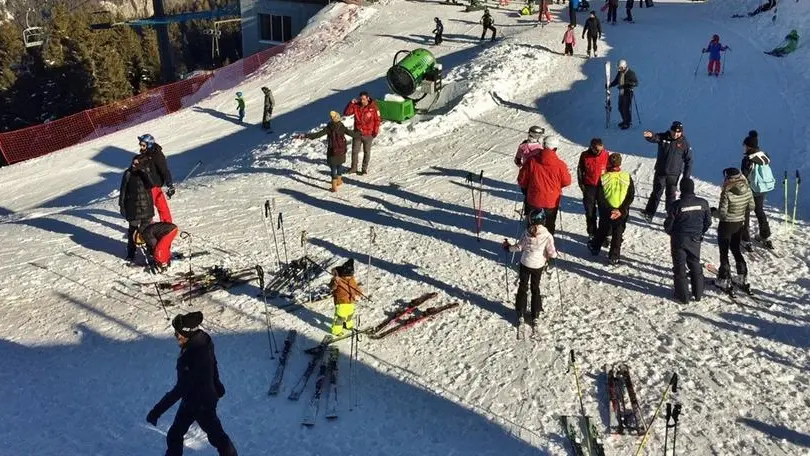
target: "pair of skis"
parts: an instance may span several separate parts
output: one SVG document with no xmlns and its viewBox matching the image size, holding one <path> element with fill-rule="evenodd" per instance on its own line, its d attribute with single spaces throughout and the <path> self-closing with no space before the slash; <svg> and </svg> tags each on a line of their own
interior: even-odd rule
<svg viewBox="0 0 810 456">
<path fill-rule="evenodd" d="M 610 405 L 611 411 L 609 427 L 610 431 L 620 434 L 631 433 L 631 432 L 641 436 L 645 431 L 645 426 L 642 420 L 642 415 L 634 386 L 631 377 L 629 367 L 625 364 L 610 367 L 607 371 L 608 387 L 608 400 Z M 617 423 L 616 428 L 612 427 L 613 417 L 615 417 Z"/>
<path fill-rule="evenodd" d="M 321 365 L 313 394 L 302 421 L 302 425 L 310 427 L 314 425 L 319 412 L 321 399 L 324 389 L 326 392 L 326 403 L 325 418 L 332 420 L 337 418 L 338 398 L 337 383 L 339 352 L 337 347 L 330 347 L 328 360 Z"/>
<path fill-rule="evenodd" d="M 610 87 L 609 86 L 611 82 L 611 65 L 610 61 L 605 61 L 605 92 L 606 90 L 605 99 L 605 106 L 606 124 L 606 128 L 609 128 L 611 112 L 612 111 Z"/>
<path fill-rule="evenodd" d="M 313 349 L 311 358 L 304 372 L 289 394 L 288 399 L 293 400 L 298 400 L 306 387 L 306 386 L 316 369 L 320 364 L 329 347 L 327 346 L 331 343 L 333 336 L 326 334 L 318 346 Z"/>
<path fill-rule="evenodd" d="M 480 242 L 480 235 L 483 223 L 482 203 L 483 193 L 483 169 L 478 176 L 471 172 L 467 173 L 466 181 L 470 188 L 472 195 L 472 202 L 475 219 L 476 240 Z M 475 185 L 476 179 L 479 185 L 477 190 L 478 194 L 477 202 L 476 199 L 476 189 Z"/>
<path fill-rule="evenodd" d="M 580 409 L 581 416 L 574 416 L 564 415 L 560 417 L 562 427 L 565 434 L 571 444 L 575 456 L 605 456 L 603 439 L 591 417 L 587 415 L 585 411 L 580 380 L 579 368 L 577 364 L 574 349 L 570 350 L 569 372 L 573 371 Z"/>
</svg>

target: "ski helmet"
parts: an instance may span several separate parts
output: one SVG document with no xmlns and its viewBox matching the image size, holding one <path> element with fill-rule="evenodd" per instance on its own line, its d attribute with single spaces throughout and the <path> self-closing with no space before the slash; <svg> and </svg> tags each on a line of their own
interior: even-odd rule
<svg viewBox="0 0 810 456">
<path fill-rule="evenodd" d="M 540 208 L 541 209 L 536 209 L 531 212 L 529 216 L 530 223 L 533 225 L 541 224 L 545 221 L 546 214 L 544 209 Z"/>
<path fill-rule="evenodd" d="M 143 134 L 145 135 L 138 136 L 138 140 L 140 143 L 144 143 L 147 147 L 151 147 L 155 144 L 155 140 L 153 136 L 150 134 Z"/>
<path fill-rule="evenodd" d="M 621 69 L 626 69 L 628 66 L 628 64 L 626 60 L 623 59 L 618 62 L 618 68 Z"/>
<path fill-rule="evenodd" d="M 440 22 L 440 19 L 438 17 L 434 17 L 434 21 L 438 23 Z"/>
<path fill-rule="evenodd" d="M 244 94 L 240 91 L 241 92 L 236 92 L 236 96 L 238 97 L 242 97 L 243 95 Z"/>
<path fill-rule="evenodd" d="M 552 149 L 557 149 L 559 146 L 559 139 L 555 136 L 546 136 L 543 140 L 543 145 L 545 148 Z"/>
<path fill-rule="evenodd" d="M 544 133 L 545 132 L 544 128 L 537 126 L 533 126 L 529 128 L 528 133 L 528 137 L 532 139 L 540 139 Z"/>
</svg>

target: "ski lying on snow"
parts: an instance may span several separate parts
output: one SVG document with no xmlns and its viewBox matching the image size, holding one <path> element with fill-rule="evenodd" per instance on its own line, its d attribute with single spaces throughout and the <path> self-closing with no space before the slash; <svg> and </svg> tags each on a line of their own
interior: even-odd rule
<svg viewBox="0 0 810 456">
<path fill-rule="evenodd" d="M 326 382 L 330 374 L 329 369 L 331 365 L 329 362 L 321 364 L 315 385 L 315 389 L 311 398 L 303 419 L 302 424 L 306 426 L 313 426 L 319 410 L 320 400 L 325 382 Z"/>
<path fill-rule="evenodd" d="M 563 430 L 570 443 L 575 456 L 586 456 L 586 453 L 583 447 L 583 438 L 578 418 L 574 416 L 561 416 L 560 419 Z"/>
<path fill-rule="evenodd" d="M 633 432 L 641 436 L 645 430 L 645 426 L 641 419 L 642 416 L 637 397 L 632 381 L 629 368 L 626 364 L 615 366 L 611 366 L 608 371 L 608 398 L 612 411 L 615 416 L 617 424 L 615 429 L 610 429 L 611 433 L 624 434 L 629 432 Z M 628 409 L 628 401 L 630 405 Z"/>
<path fill-rule="evenodd" d="M 338 418 L 338 389 L 337 385 L 338 375 L 338 363 L 339 353 L 337 347 L 331 347 L 329 362 L 329 384 L 326 397 L 326 418 L 331 420 Z"/>
<path fill-rule="evenodd" d="M 270 384 L 268 395 L 273 396 L 277 395 L 279 392 L 287 362 L 293 345 L 297 335 L 297 330 L 290 330 L 287 335 L 284 344 L 274 376 Z"/>
<path fill-rule="evenodd" d="M 313 354 L 311 359 L 304 372 L 290 393 L 288 397 L 291 400 L 298 400 L 303 392 L 309 380 L 324 356 L 328 345 L 331 342 L 332 336 L 327 334 L 323 339 L 318 348 Z"/>
</svg>

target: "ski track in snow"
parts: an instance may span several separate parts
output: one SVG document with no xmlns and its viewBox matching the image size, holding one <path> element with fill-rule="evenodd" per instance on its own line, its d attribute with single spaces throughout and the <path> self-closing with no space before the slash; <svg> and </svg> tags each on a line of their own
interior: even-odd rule
<svg viewBox="0 0 810 456">
<path fill-rule="evenodd" d="M 191 260 L 175 260 L 172 272 L 222 263 L 236 268 L 261 263 L 271 271 L 276 252 L 262 225 L 263 201 L 272 197 L 283 214 L 289 258 L 301 256 L 300 231 L 307 230 L 311 257 L 356 257 L 360 281 L 374 302 L 357 303 L 362 326 L 380 321 L 396 304 L 433 290 L 440 294 L 426 306 L 458 302 L 460 306 L 388 339 L 361 341 L 356 411 L 349 391 L 348 340 L 340 343 L 340 419 L 302 430 L 300 424 L 315 378 L 298 403 L 284 398 L 308 362 L 301 350 L 317 343 L 332 320 L 329 300 L 291 312 L 275 309 L 272 316 L 279 344 L 289 328 L 300 332 L 279 398 L 264 395 L 275 366 L 268 358 L 262 302 L 252 284 L 169 307 L 170 314 L 201 309 L 216 343 L 226 393 L 219 414 L 241 453 L 437 455 L 570 454 L 556 417 L 580 412 L 572 375 L 566 371 L 568 349 L 578 351 L 586 411 L 607 425 L 605 364 L 628 361 L 648 421 L 673 370 L 681 375 L 679 454 L 809 454 L 810 432 L 807 394 L 810 244 L 803 221 L 790 233 L 783 231 L 781 187 L 768 196 L 776 252 L 758 252 L 749 264 L 755 297 L 737 296 L 736 304 L 709 284 L 702 302 L 684 306 L 672 302 L 669 248 L 658 217 L 652 226 L 633 213 L 625 237 L 622 266 L 608 268 L 604 256 L 592 258 L 584 245 L 584 219 L 576 185 L 565 189 L 556 242 L 562 254 L 555 271 L 541 280 L 544 305 L 540 341 L 514 340 L 512 296 L 505 296 L 502 240 L 520 234 L 513 203 L 519 195 L 511 156 L 530 125 L 539 124 L 563 137 L 560 155 L 574 172 L 578 156 L 592 136 L 602 136 L 609 150 L 622 152 L 637 185 L 636 212 L 650 192 L 655 146 L 641 141 L 641 129 L 664 130 L 674 118 L 683 121 L 695 152 L 697 193 L 716 204 L 722 168 L 738 165 L 742 138 L 751 127 L 759 130 L 761 145 L 774 158 L 774 171 L 807 169 L 804 151 L 807 75 L 798 72 L 808 55 L 804 47 L 782 60 L 760 54 L 810 19 L 799 4 L 781 3 L 777 27 L 764 18 L 729 20 L 736 7 L 723 3 L 657 2 L 655 8 L 636 10 L 637 24 L 605 25 L 599 55 L 627 59 L 642 80 L 637 95 L 643 123 L 626 132 L 603 128 L 603 61 L 561 57 L 562 21 L 541 28 L 505 9 L 492 9 L 502 40 L 477 45 L 479 13 L 462 13 L 459 7 L 391 0 L 369 9 L 337 4 L 317 17 L 291 48 L 238 87 L 246 94 L 250 122 L 261 116 L 261 85 L 272 87 L 278 103 L 273 135 L 232 122 L 232 93 L 213 95 L 194 108 L 39 159 L 2 169 L 1 272 L 0 348 L 6 369 L 0 369 L 5 427 L 0 428 L 1 454 L 159 454 L 174 412 L 163 415 L 157 429 L 143 423 L 146 412 L 173 383 L 175 347 L 148 274 L 122 267 L 125 228 L 113 198 L 136 135 L 147 130 L 158 138 L 180 178 L 199 160 L 205 162 L 197 176 L 181 184 L 170 204 L 180 227 L 193 233 L 191 245 L 178 238 L 173 250 L 204 252 Z M 329 194 L 323 141 L 290 140 L 291 132 L 315 130 L 363 88 L 379 96 L 386 91 L 384 75 L 396 50 L 425 45 L 435 15 L 444 18 L 446 47 L 432 48 L 447 71 L 446 81 L 467 84 L 467 93 L 443 113 L 402 125 L 386 123 L 376 142 L 369 176 L 347 176 L 339 194 Z M 715 32 L 733 49 L 724 76 L 706 81 L 704 59 L 693 77 L 699 51 Z M 477 242 L 466 175 L 484 170 L 483 231 Z M 636 437 L 605 437 L 607 454 L 630 454 L 638 443 Z M 185 438 L 193 454 L 215 454 L 196 425 Z M 714 228 L 702 246 L 705 261 L 719 262 Z M 645 452 L 651 455 L 663 446 L 663 422 L 659 420 Z M 517 290 L 516 273 L 510 272 L 510 294 Z M 551 5 L 554 16 L 568 17 L 559 6 Z M 377 242 L 370 246 L 369 227 L 374 227 Z"/>
</svg>

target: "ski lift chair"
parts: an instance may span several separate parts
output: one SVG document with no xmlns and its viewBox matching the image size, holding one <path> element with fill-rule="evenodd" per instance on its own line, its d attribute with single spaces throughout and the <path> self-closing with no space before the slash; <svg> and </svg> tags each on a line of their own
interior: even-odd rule
<svg viewBox="0 0 810 456">
<path fill-rule="evenodd" d="M 26 48 L 37 47 L 42 46 L 43 42 L 44 44 L 45 31 L 43 27 L 36 26 L 32 26 L 31 27 L 28 14 L 32 11 L 30 9 L 26 14 L 26 27 L 23 31 L 23 38 L 24 44 Z"/>
</svg>

